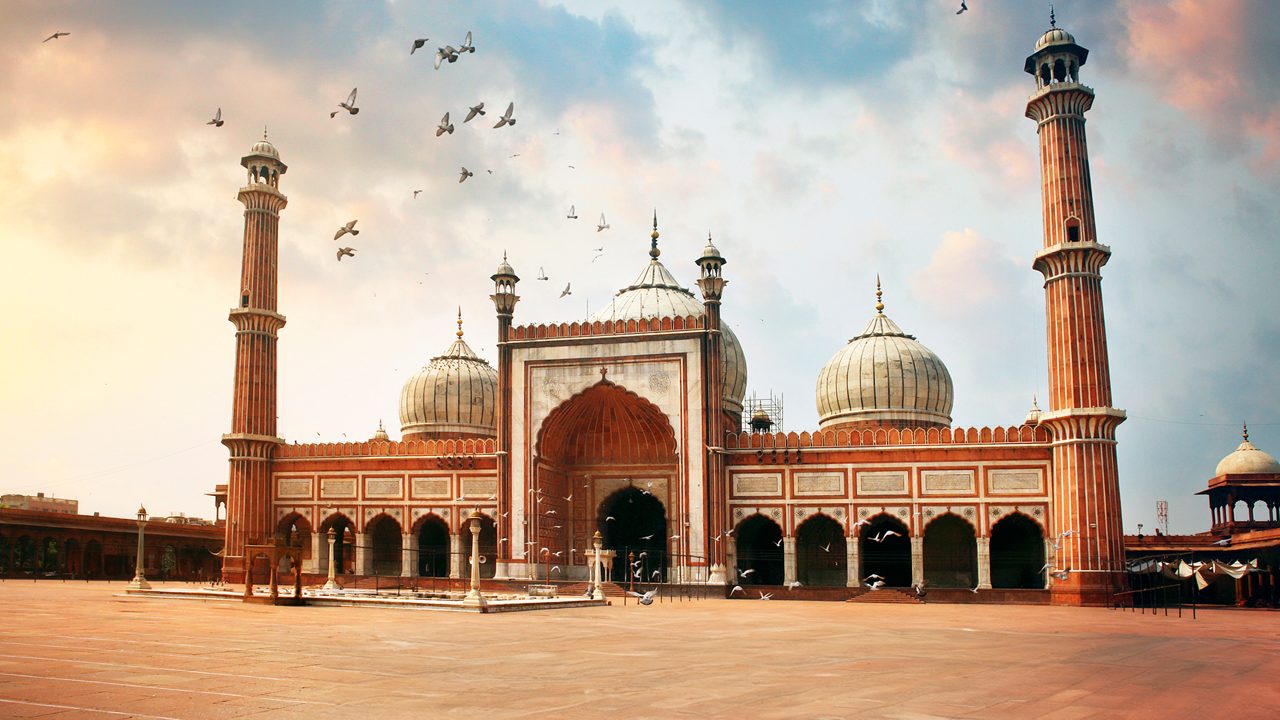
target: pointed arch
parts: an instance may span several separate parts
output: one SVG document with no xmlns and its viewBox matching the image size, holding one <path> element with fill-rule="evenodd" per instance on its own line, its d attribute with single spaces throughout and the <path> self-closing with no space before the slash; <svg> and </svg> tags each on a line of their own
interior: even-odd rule
<svg viewBox="0 0 1280 720">
<path fill-rule="evenodd" d="M 796 528 L 796 578 L 807 586 L 845 586 L 848 580 L 847 565 L 847 544 L 842 523 L 820 511 L 809 516 Z"/>
<path fill-rule="evenodd" d="M 783 530 L 775 520 L 757 512 L 744 518 L 735 526 L 734 539 L 736 552 L 737 576 L 739 584 L 782 585 L 784 578 Z"/>
<path fill-rule="evenodd" d="M 858 538 L 863 578 L 876 574 L 890 587 L 906 587 L 910 585 L 912 576 L 910 530 L 901 519 L 887 512 L 881 512 L 867 518 L 868 522 L 859 529 Z"/>
<path fill-rule="evenodd" d="M 961 587 L 972 588 L 977 586 L 977 558 L 976 533 L 974 525 L 957 514 L 948 511 L 931 519 L 924 528 L 923 537 L 924 579 L 933 587 Z"/>
</svg>

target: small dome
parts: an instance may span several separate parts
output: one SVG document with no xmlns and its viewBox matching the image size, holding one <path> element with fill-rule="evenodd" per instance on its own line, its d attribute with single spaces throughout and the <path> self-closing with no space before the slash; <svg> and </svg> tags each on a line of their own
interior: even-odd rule
<svg viewBox="0 0 1280 720">
<path fill-rule="evenodd" d="M 267 140 L 264 135 L 263 139 L 255 143 L 251 148 L 250 155 L 257 155 L 266 156 L 275 159 L 279 159 L 279 155 L 277 150 L 274 145 Z"/>
<path fill-rule="evenodd" d="M 1259 449 L 1249 441 L 1247 427 L 1243 434 L 1243 440 L 1234 451 L 1222 459 L 1218 464 L 1215 471 L 1215 476 L 1230 474 L 1280 474 L 1280 462 L 1267 453 Z"/>
<path fill-rule="evenodd" d="M 1024 422 L 1025 425 L 1034 426 L 1039 424 L 1043 414 L 1041 410 L 1038 406 L 1037 400 L 1033 396 L 1033 405 L 1026 415 Z"/>
<path fill-rule="evenodd" d="M 457 338 L 443 354 L 434 358 L 406 382 L 400 395 L 400 415 L 402 436 L 406 439 L 441 437 L 476 436 L 491 437 L 496 434 L 496 395 L 497 373 L 486 361 L 478 357 L 462 339 L 461 320 L 459 316 Z"/>
<path fill-rule="evenodd" d="M 1038 51 L 1052 45 L 1071 44 L 1076 44 L 1075 38 L 1068 32 L 1061 28 L 1056 27 L 1052 27 L 1041 36 L 1037 41 L 1034 49 Z"/>
<path fill-rule="evenodd" d="M 611 302 L 591 316 L 593 321 L 635 320 L 695 316 L 704 316 L 704 305 L 693 293 L 681 286 L 658 258 L 655 237 L 650 262 L 631 285 L 619 291 Z M 721 368 L 724 381 L 724 400 L 727 410 L 741 413 L 747 382 L 747 366 L 740 342 L 727 323 L 721 321 L 723 345 Z"/>
<path fill-rule="evenodd" d="M 953 400 L 953 386 L 949 372 L 938 356 L 902 330 L 884 314 L 877 284 L 877 312 L 863 331 L 832 357 L 819 374 L 816 390 L 816 398 L 821 428 L 826 429 L 851 423 L 861 423 L 902 427 L 950 426 Z"/>
<path fill-rule="evenodd" d="M 389 437 L 385 429 L 381 420 L 380 419 L 377 431 L 373 434 L 372 440 L 379 441 L 388 441 Z"/>
<path fill-rule="evenodd" d="M 703 249 L 702 254 L 702 258 L 714 258 L 723 260 L 723 257 L 716 246 L 715 246 L 709 233 L 708 235 L 707 242 Z"/>
<path fill-rule="evenodd" d="M 515 276 L 515 272 L 512 266 L 508 263 L 506 254 L 504 251 L 503 259 L 495 272 L 494 277 L 505 275 Z"/>
</svg>

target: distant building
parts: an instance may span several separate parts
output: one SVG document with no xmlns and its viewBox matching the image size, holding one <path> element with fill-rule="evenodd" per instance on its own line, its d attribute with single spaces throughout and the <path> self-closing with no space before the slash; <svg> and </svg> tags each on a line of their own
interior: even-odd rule
<svg viewBox="0 0 1280 720">
<path fill-rule="evenodd" d="M 72 514 L 78 514 L 78 500 L 48 497 L 42 492 L 35 495 L 6 494 L 0 497 L 0 508 Z"/>
</svg>

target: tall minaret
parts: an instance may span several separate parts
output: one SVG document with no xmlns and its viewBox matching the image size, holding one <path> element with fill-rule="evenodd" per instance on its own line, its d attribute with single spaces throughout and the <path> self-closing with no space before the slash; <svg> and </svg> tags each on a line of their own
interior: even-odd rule
<svg viewBox="0 0 1280 720">
<path fill-rule="evenodd" d="M 724 439 L 724 380 L 722 371 L 723 341 L 721 333 L 720 308 L 724 287 L 728 281 L 722 278 L 722 268 L 727 262 L 716 248 L 709 233 L 701 258 L 696 261 L 700 268 L 699 286 L 704 302 L 705 329 L 702 358 L 706 481 L 704 485 L 706 492 L 707 521 L 704 531 L 709 568 L 708 583 L 723 584 L 728 579 L 727 568 L 726 542 L 715 542 L 711 538 L 719 538 L 729 529 L 728 492 L 723 449 Z M 658 234 L 655 211 L 653 239 L 655 254 Z"/>
<path fill-rule="evenodd" d="M 1110 248 L 1097 242 L 1085 133 L 1085 115 L 1095 98 L 1092 89 L 1079 83 L 1078 72 L 1089 54 L 1069 33 L 1059 28 L 1051 14 L 1051 29 L 1042 35 L 1025 64 L 1025 71 L 1036 78 L 1036 90 L 1027 103 L 1026 116 L 1037 121 L 1042 172 L 1044 247 L 1035 257 L 1034 267 L 1045 276 L 1049 390 L 1049 409 L 1039 421 L 1049 429 L 1053 440 L 1052 534 L 1071 533 L 1062 539 L 1054 557 L 1057 569 L 1071 569 L 1067 579 L 1053 582 L 1053 602 L 1063 604 L 1106 604 L 1111 593 L 1123 585 L 1123 538 L 1117 467 L 1115 431 L 1126 415 L 1112 406 L 1100 273 L 1110 256 Z"/>
<path fill-rule="evenodd" d="M 520 299 L 515 290 L 519 280 L 504 251 L 503 259 L 491 279 L 494 283 L 494 294 L 489 297 L 494 302 L 498 323 L 497 409 L 496 448 L 498 515 L 498 535 L 510 539 L 506 548 L 499 548 L 495 578 L 514 577 L 514 556 L 517 544 L 513 530 L 516 519 L 512 514 L 512 471 L 510 458 L 512 447 L 512 352 L 509 344 L 515 306 Z M 527 563 L 528 549 L 521 546 L 522 555 Z M 530 534 L 531 526 L 524 525 L 525 534 Z M 531 511 L 526 507 L 522 510 L 527 514 Z"/>
<path fill-rule="evenodd" d="M 245 544 L 264 542 L 271 536 L 271 460 L 281 440 L 276 437 L 276 345 L 278 332 L 287 322 L 277 311 L 279 213 L 287 205 L 287 198 L 278 190 L 278 180 L 288 170 L 264 132 L 263 140 L 254 144 L 241 163 L 248 171 L 248 184 L 239 190 L 238 200 L 245 205 L 244 242 L 238 307 L 230 311 L 229 320 L 236 326 L 236 352 L 231 433 L 223 435 L 222 442 L 230 450 L 230 469 L 223 577 L 231 582 L 243 579 Z"/>
</svg>

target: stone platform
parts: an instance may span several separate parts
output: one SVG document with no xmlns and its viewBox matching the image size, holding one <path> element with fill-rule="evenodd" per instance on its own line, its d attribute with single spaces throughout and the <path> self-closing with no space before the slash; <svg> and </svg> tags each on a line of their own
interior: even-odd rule
<svg viewBox="0 0 1280 720">
<path fill-rule="evenodd" d="M 417 592 L 390 593 L 367 590 L 328 590 L 303 588 L 303 604 L 310 606 L 351 606 L 446 611 L 473 613 L 499 613 L 591 607 L 610 604 L 608 600 L 595 600 L 581 596 L 563 597 L 534 597 L 514 594 L 508 595 L 485 595 L 486 605 L 480 607 L 463 604 L 464 593 L 454 592 L 427 593 Z M 228 588 L 173 585 L 168 587 L 154 586 L 149 589 L 126 589 L 123 594 L 130 597 L 178 600 L 245 602 L 243 592 Z M 253 597 L 256 602 L 269 601 L 270 595 L 264 587 L 256 587 Z M 293 597 L 292 587 L 280 589 L 279 596 L 285 603 Z"/>
</svg>

